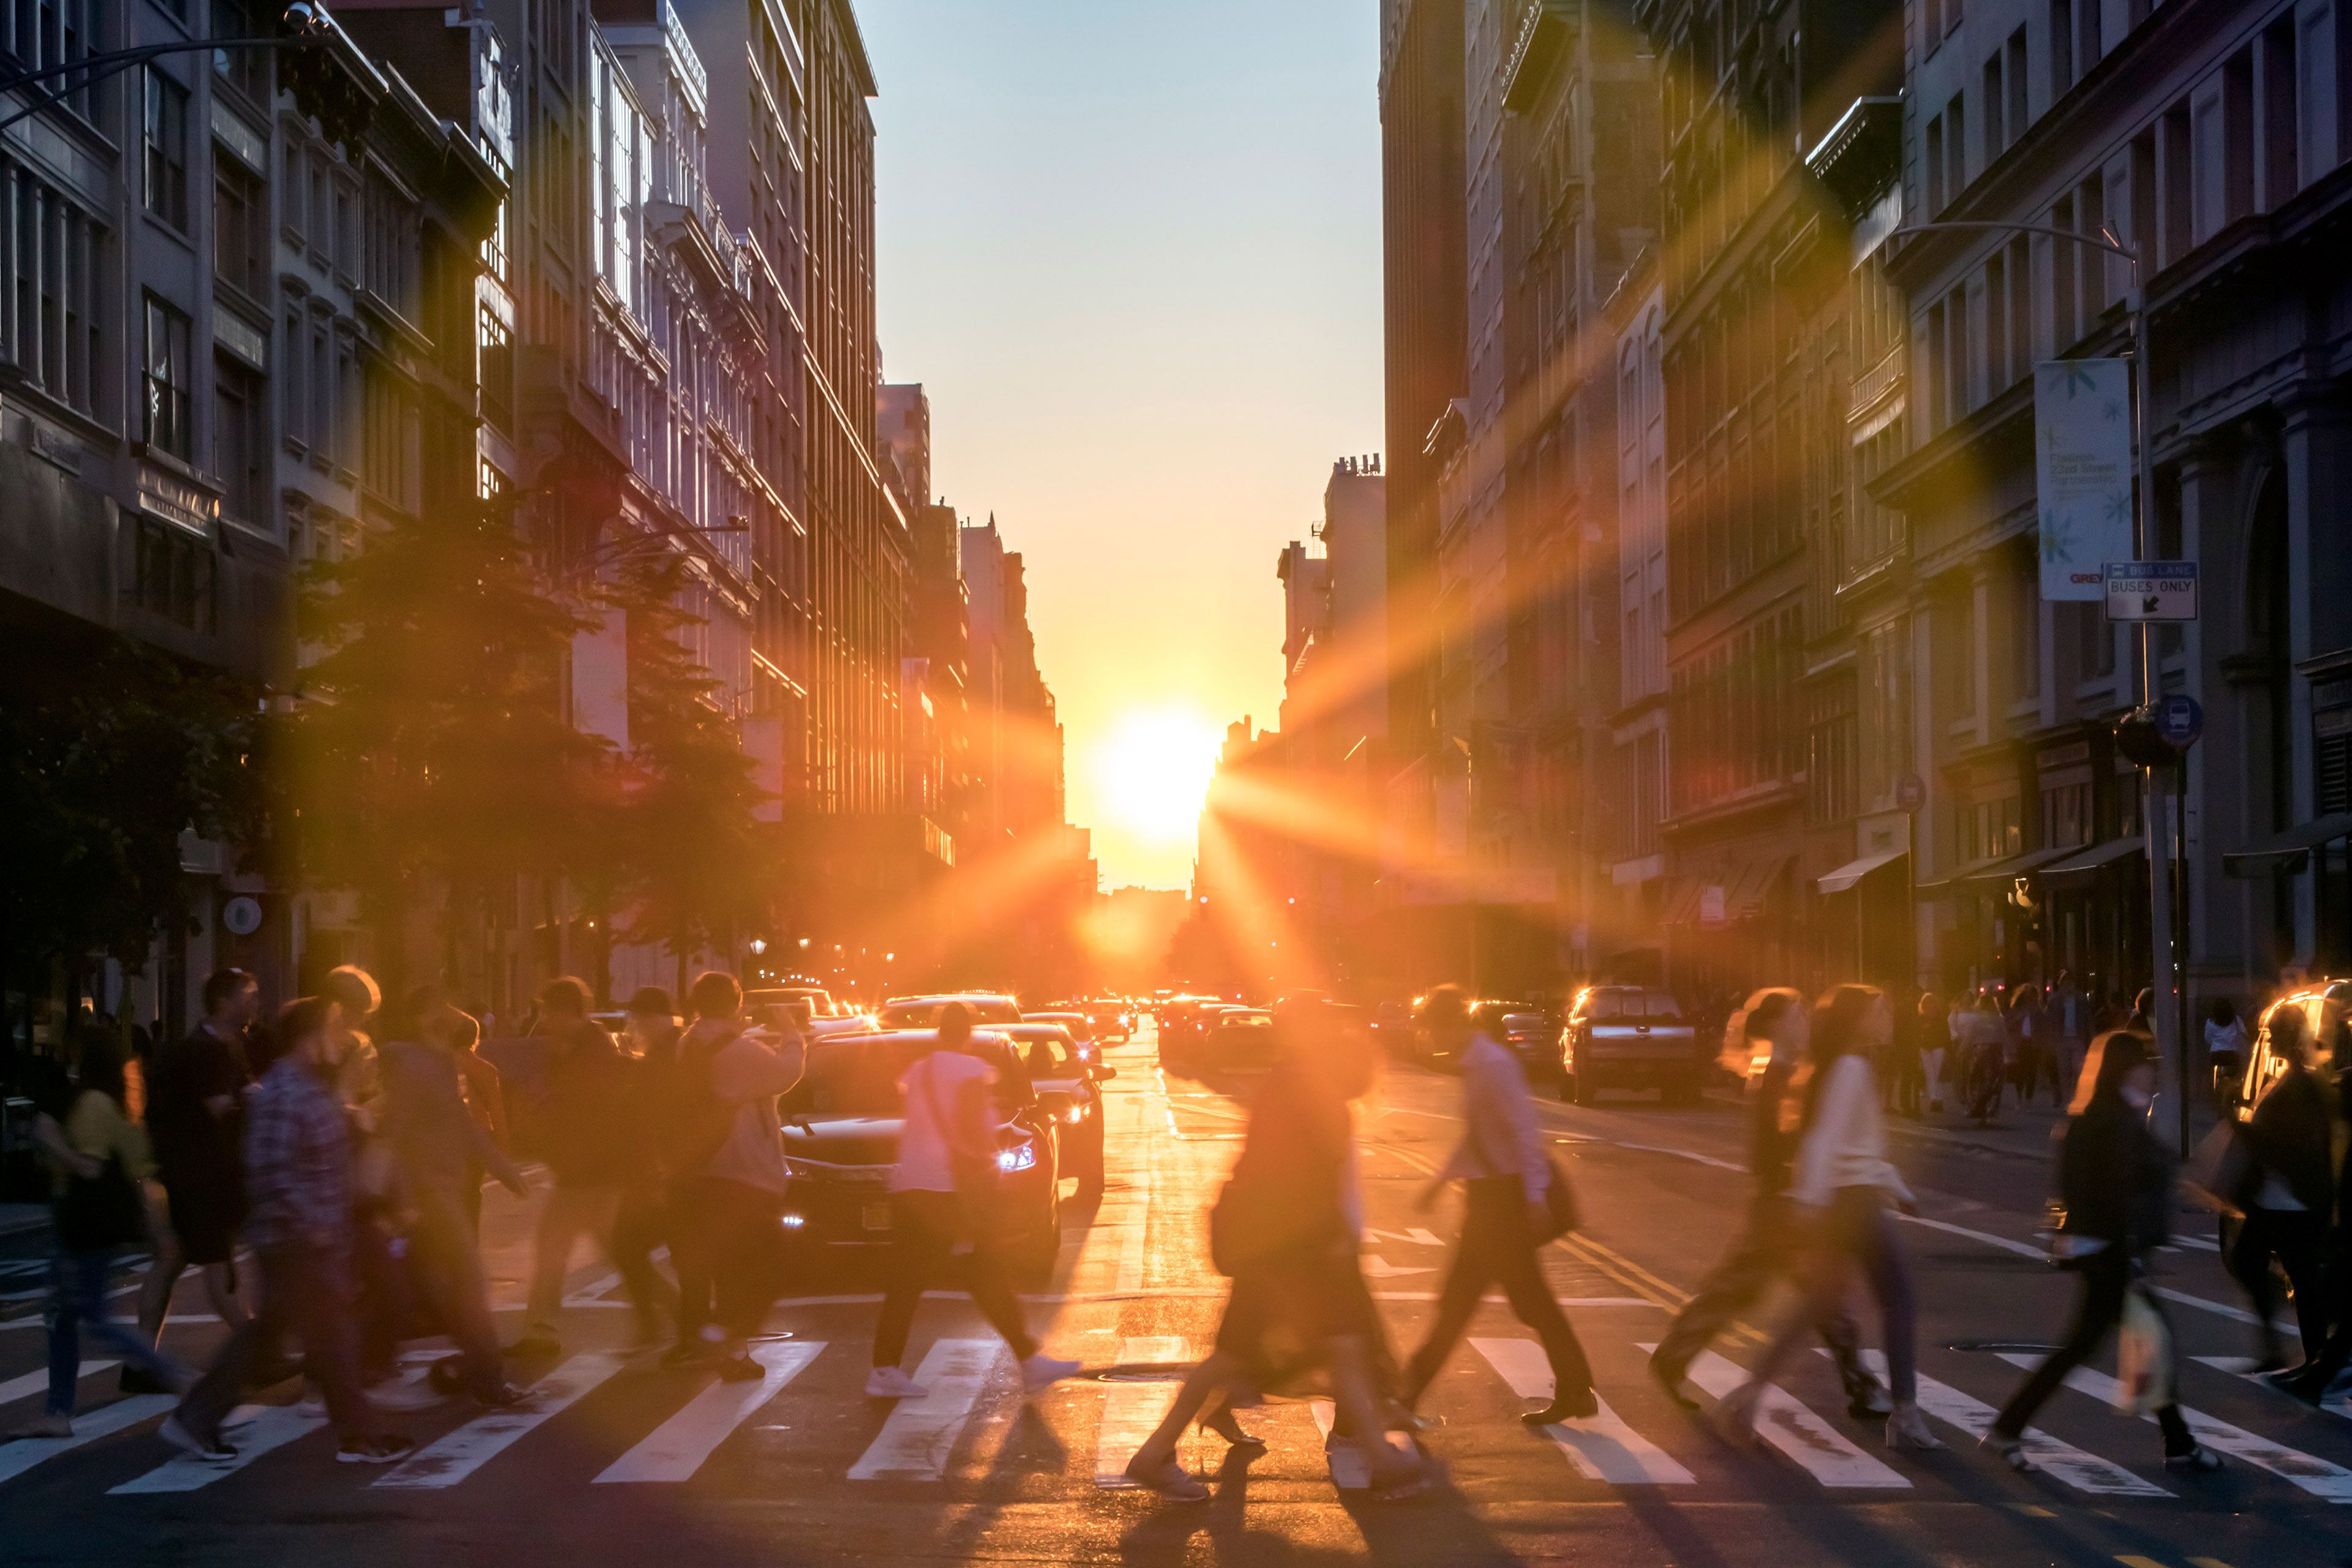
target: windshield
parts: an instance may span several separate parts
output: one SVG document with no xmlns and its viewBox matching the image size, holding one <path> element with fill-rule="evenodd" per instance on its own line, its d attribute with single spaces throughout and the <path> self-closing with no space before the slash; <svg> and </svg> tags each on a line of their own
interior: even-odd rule
<svg viewBox="0 0 2352 1568">
<path fill-rule="evenodd" d="M 941 1011 L 952 1001 L 963 1005 L 975 1024 L 1016 1023 L 1022 1021 L 1018 1006 L 1006 997 L 974 996 L 922 998 L 888 1004 L 881 1015 L 881 1021 L 887 1026 L 905 1028 L 935 1027 Z"/>
<path fill-rule="evenodd" d="M 897 1118 L 905 1107 L 897 1083 L 911 1064 L 938 1047 L 935 1037 L 919 1034 L 828 1039 L 810 1047 L 803 1079 L 779 1101 L 779 1112 L 784 1116 Z M 1001 1109 L 1026 1104 L 1033 1097 L 1029 1069 L 1010 1043 L 996 1036 L 975 1036 L 966 1051 L 997 1068 L 996 1098 Z"/>
<path fill-rule="evenodd" d="M 1227 1014 L 1218 1020 L 1220 1028 L 1237 1029 L 1272 1029 L 1273 1021 L 1269 1015 L 1258 1014 Z"/>
</svg>

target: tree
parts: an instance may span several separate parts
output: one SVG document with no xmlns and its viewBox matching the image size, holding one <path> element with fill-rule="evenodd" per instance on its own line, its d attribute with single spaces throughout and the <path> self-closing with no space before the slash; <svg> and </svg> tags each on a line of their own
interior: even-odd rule
<svg viewBox="0 0 2352 1568">
<path fill-rule="evenodd" d="M 626 562 L 602 600 L 626 615 L 630 752 L 623 764 L 625 795 L 620 817 L 620 903 L 627 908 L 625 933 L 630 940 L 663 945 L 682 961 L 693 951 L 724 941 L 730 928 L 760 924 L 769 911 L 775 857 L 773 836 L 761 832 L 753 812 L 765 795 L 756 782 L 737 726 L 714 700 L 720 684 L 679 638 L 702 620 L 678 605 L 688 576 L 682 556 L 667 554 Z"/>
<path fill-rule="evenodd" d="M 390 940 L 384 965 L 396 983 L 404 976 L 400 936 L 419 904 L 435 912 L 445 938 L 457 913 L 499 880 L 526 874 L 593 880 L 610 875 L 616 782 L 606 742 L 573 730 L 561 703 L 562 662 L 574 635 L 593 624 L 546 591 L 512 525 L 510 500 L 445 510 L 372 532 L 354 557 L 306 569 L 298 619 L 304 642 L 316 647 L 288 732 L 286 825 L 299 870 L 313 883 L 355 889 L 369 921 Z"/>
<path fill-rule="evenodd" d="M 4 649 L 8 676 L 0 710 L 0 951 L 37 960 L 75 959 L 101 951 L 138 972 L 159 929 L 193 926 L 189 883 L 182 871 L 181 837 L 184 830 L 252 847 L 260 842 L 264 804 L 257 757 L 260 693 L 223 675 L 183 667 L 163 654 L 112 636 L 92 647 L 18 635 Z"/>
</svg>

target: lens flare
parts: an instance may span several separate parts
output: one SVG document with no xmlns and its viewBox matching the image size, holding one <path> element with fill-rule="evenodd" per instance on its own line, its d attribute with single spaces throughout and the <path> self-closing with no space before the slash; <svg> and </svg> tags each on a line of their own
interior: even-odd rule
<svg viewBox="0 0 2352 1568">
<path fill-rule="evenodd" d="M 1102 800 L 1118 823 L 1145 841 L 1165 843 L 1191 838 L 1215 769 L 1223 734 L 1215 725 L 1183 709 L 1137 710 L 1121 717 L 1093 753 L 1094 774 Z"/>
</svg>

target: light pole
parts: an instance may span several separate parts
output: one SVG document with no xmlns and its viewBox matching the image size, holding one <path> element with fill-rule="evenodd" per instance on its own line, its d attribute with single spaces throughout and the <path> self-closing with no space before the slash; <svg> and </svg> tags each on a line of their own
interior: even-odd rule
<svg viewBox="0 0 2352 1568">
<path fill-rule="evenodd" d="M 88 56 L 74 61 L 0 78 L 0 92 L 10 92 L 57 78 L 68 79 L 69 88 L 37 92 L 29 102 L 0 119 L 0 131 L 58 103 L 98 81 L 109 79 L 145 61 L 166 56 L 228 48 L 275 48 L 320 47 L 331 42 L 335 27 L 326 13 L 306 0 L 294 0 L 280 16 L 290 34 L 258 37 L 184 39 Z"/>
<path fill-rule="evenodd" d="M 2170 1059 L 2179 1099 L 2179 1136 L 2184 1154 L 2190 1143 L 2190 1102 L 2184 989 L 2179 983 L 2173 912 L 2171 816 L 2160 766 L 2143 766 L 2141 817 L 2150 879 L 2150 942 L 2155 995 L 2152 1026 L 2160 1055 Z M 2095 236 L 2053 226 L 1986 220 L 1951 220 L 1907 225 L 1896 234 L 1969 231 L 2041 235 L 2084 246 L 2119 258 L 2131 267 L 2132 282 L 2126 296 L 2137 406 L 2137 501 L 2134 510 L 2134 553 L 2146 560 L 2154 547 L 2151 358 L 2142 252 L 2104 235 Z M 2141 622 L 2135 679 L 2139 707 L 2154 704 L 2161 685 L 2153 623 Z"/>
</svg>

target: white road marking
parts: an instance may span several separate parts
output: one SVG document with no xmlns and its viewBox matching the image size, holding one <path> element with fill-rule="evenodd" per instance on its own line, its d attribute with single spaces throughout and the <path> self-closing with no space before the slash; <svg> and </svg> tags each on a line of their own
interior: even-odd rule
<svg viewBox="0 0 2352 1568">
<path fill-rule="evenodd" d="M 0 1383 L 0 1405 L 46 1390 L 47 1384 L 47 1371 L 44 1369 Z M 93 1360 L 80 1362 L 76 1378 L 85 1378 L 116 1366 L 118 1363 L 112 1360 Z"/>
<path fill-rule="evenodd" d="M 1185 1364 L 1191 1361 L 1190 1342 L 1181 1336 L 1131 1336 L 1123 1340 L 1118 1359 L 1123 1366 L 1161 1365 L 1170 1368 L 1166 1382 L 1108 1382 L 1103 1384 L 1104 1398 L 1098 1434 L 1095 1482 L 1100 1488 L 1129 1488 L 1134 1484 L 1125 1476 L 1125 1467 L 1168 1411 Z"/>
<path fill-rule="evenodd" d="M 848 1479 L 939 1479 L 992 1368 L 1004 1352 L 1000 1340 L 991 1339 L 938 1340 L 912 1376 L 928 1393 L 921 1398 L 900 1399 L 868 1448 L 848 1472 Z"/>
<path fill-rule="evenodd" d="M 2183 1405 L 2180 1410 L 2195 1437 L 2208 1447 L 2277 1474 L 2304 1490 L 2336 1504 L 2352 1503 L 2352 1471 L 2278 1444 Z M 2067 1373 L 2066 1385 L 2114 1406 L 2124 1386 L 2112 1377 L 2083 1367 Z M 2020 1352 L 2002 1352 L 2002 1359 L 2023 1368 L 2036 1365 L 2039 1358 Z"/>
<path fill-rule="evenodd" d="M 2063 1442 L 2036 1428 L 2029 1427 L 2022 1437 L 2025 1451 L 2037 1468 L 2077 1490 L 2095 1495 L 2167 1497 L 2174 1495 L 2118 1465 Z M 1982 1441 L 1998 1417 L 1999 1410 L 1937 1380 L 1920 1374 L 1917 1378 L 1917 1402 L 1924 1412 Z M 1887 1374 L 1884 1352 L 1870 1348 L 1863 1352 L 1865 1361 L 1883 1379 Z M 1816 1353 L 1830 1354 L 1825 1348 Z"/>
<path fill-rule="evenodd" d="M 216 1464 L 182 1452 L 155 1468 L 111 1489 L 109 1495 L 190 1491 L 200 1489 L 254 1462 L 263 1455 L 327 1426 L 324 1410 L 305 1411 L 300 1404 L 282 1405 L 239 1405 L 223 1424 L 237 1457 L 233 1460 Z M 415 1365 L 403 1373 L 403 1381 L 414 1384 L 426 1375 L 430 1363 Z"/>
<path fill-rule="evenodd" d="M 0 1481 L 5 1481 L 58 1455 L 171 1411 L 178 1401 L 169 1394 L 124 1398 L 84 1415 L 75 1416 L 73 1435 L 68 1437 L 21 1439 L 0 1445 Z"/>
<path fill-rule="evenodd" d="M 1360 1264 L 1364 1276 L 1370 1279 L 1383 1279 L 1435 1272 L 1433 1267 L 1409 1268 L 1393 1266 L 1376 1255 L 1364 1258 Z"/>
<path fill-rule="evenodd" d="M 532 1384 L 527 1400 L 512 1408 L 488 1411 L 416 1451 L 373 1483 L 375 1487 L 397 1489 L 442 1489 L 458 1484 L 532 1430 L 562 1412 L 614 1374 L 628 1359 L 625 1354 L 593 1351 L 569 1358 Z"/>
<path fill-rule="evenodd" d="M 1613 1484 L 1696 1484 L 1695 1475 L 1620 1418 L 1603 1400 L 1597 1416 L 1547 1425 L 1542 1430 L 1555 1441 L 1572 1465 L 1585 1479 Z M 1512 1389 L 1523 1398 L 1549 1402 L 1556 1390 L 1555 1380 L 1541 1344 L 1530 1340 L 1512 1338 L 1472 1338 L 1470 1342 Z"/>
<path fill-rule="evenodd" d="M 2241 1378 L 2289 1398 L 2293 1396 L 2271 1384 L 2267 1379 L 2252 1371 L 2256 1363 L 2253 1358 L 2242 1356 L 2197 1356 L 2190 1359 Z M 2352 1394 L 2339 1394 L 2323 1400 L 2318 1408 L 2352 1420 Z"/>
<path fill-rule="evenodd" d="M 1825 1488 L 1910 1489 L 1912 1481 L 1866 1453 L 1829 1423 L 1776 1385 L 1767 1385 L 1758 1407 L 1756 1435 L 1813 1475 Z M 1694 1383 L 1719 1400 L 1747 1381 L 1746 1371 L 1714 1352 L 1703 1352 L 1691 1363 L 1688 1374 Z M 1655 1347 L 1643 1344 L 1645 1353 Z"/>
<path fill-rule="evenodd" d="M 714 1381 L 667 1420 L 594 1478 L 596 1483 L 679 1482 L 689 1480 L 718 1446 L 754 1412 L 770 1401 L 825 1348 L 824 1342 L 766 1342 L 751 1346 L 750 1354 L 765 1371 L 760 1382 L 734 1384 Z"/>
</svg>

